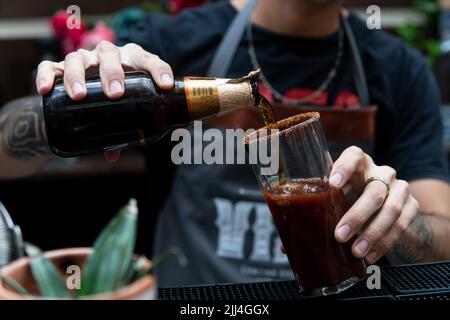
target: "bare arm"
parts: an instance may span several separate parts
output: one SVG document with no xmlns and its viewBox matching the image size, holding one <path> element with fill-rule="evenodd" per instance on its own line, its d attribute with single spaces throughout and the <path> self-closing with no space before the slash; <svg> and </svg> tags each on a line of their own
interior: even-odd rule
<svg viewBox="0 0 450 320">
<path fill-rule="evenodd" d="M 410 183 L 411 192 L 419 203 L 421 212 L 388 254 L 389 259 L 393 262 L 399 264 L 445 260 L 450 260 L 450 185 L 443 181 L 430 179 L 414 181 Z"/>
<path fill-rule="evenodd" d="M 41 101 L 41 97 L 37 96 L 31 96 L 11 101 L 0 109 L 0 179 L 9 179 L 27 176 L 32 174 L 39 170 L 46 162 L 54 157 L 49 150 L 46 137 L 42 113 Z"/>
</svg>

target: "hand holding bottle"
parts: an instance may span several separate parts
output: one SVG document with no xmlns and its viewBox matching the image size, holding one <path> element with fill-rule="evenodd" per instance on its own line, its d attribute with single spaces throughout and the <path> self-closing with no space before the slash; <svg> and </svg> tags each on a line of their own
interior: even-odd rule
<svg viewBox="0 0 450 320">
<path fill-rule="evenodd" d="M 106 41 L 102 41 L 91 51 L 80 49 L 67 55 L 64 61 L 58 62 L 44 61 L 39 64 L 36 80 L 37 89 L 40 95 L 44 95 L 52 89 L 56 77 L 63 77 L 65 89 L 71 99 L 76 101 L 84 98 L 87 93 L 85 76 L 88 69 L 98 67 L 104 93 L 109 99 L 117 99 L 121 98 L 124 92 L 124 67 L 131 69 L 146 71 L 151 74 L 158 86 L 162 89 L 168 89 L 172 88 L 174 81 L 171 67 L 157 56 L 146 51 L 136 44 L 131 43 L 122 47 L 118 47 L 111 43 Z M 119 151 L 112 151 L 105 153 L 106 159 L 110 161 L 116 161 L 119 155 Z"/>
<path fill-rule="evenodd" d="M 63 76 L 65 88 L 72 100 L 82 100 L 87 94 L 85 78 L 86 70 L 98 66 L 104 92 L 108 98 L 113 99 L 120 98 L 124 92 L 124 67 L 130 68 L 136 70 L 146 71 L 151 74 L 158 86 L 162 89 L 170 89 L 173 85 L 173 74 L 170 66 L 157 56 L 146 51 L 136 44 L 131 43 L 122 47 L 118 47 L 111 43 L 106 41 L 101 41 L 94 50 L 90 51 L 84 49 L 80 49 L 67 55 L 64 61 L 58 62 L 44 61 L 39 64 L 36 80 L 36 84 L 39 94 L 43 95 L 49 92 L 52 88 L 54 83 L 55 77 Z"/>
<path fill-rule="evenodd" d="M 250 72 L 247 76 L 237 79 L 228 79 L 192 77 L 173 78 L 169 65 L 136 45 L 129 45 L 119 48 L 107 42 L 101 42 L 93 52 L 82 50 L 69 54 L 64 62 L 55 63 L 46 61 L 40 64 L 36 81 L 39 91 L 43 96 L 43 113 L 48 142 L 51 150 L 59 156 L 66 157 L 74 157 L 97 152 L 107 152 L 107 160 L 116 160 L 119 150 L 142 146 L 156 141 L 174 128 L 187 126 L 194 121 L 218 117 L 242 107 L 255 107 L 260 101 L 257 82 L 258 71 Z M 86 70 L 98 67 L 98 75 L 86 77 Z M 124 72 L 124 67 L 140 71 Z"/>
</svg>

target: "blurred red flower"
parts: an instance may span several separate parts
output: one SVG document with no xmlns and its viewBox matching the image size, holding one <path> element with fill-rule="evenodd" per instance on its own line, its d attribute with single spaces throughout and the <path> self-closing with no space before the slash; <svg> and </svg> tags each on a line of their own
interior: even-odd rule
<svg viewBox="0 0 450 320">
<path fill-rule="evenodd" d="M 94 29 L 84 34 L 83 35 L 81 40 L 80 47 L 90 50 L 94 49 L 95 47 L 100 41 L 105 40 L 111 42 L 115 42 L 115 35 L 113 30 L 109 27 L 102 21 L 98 21 Z"/>
<path fill-rule="evenodd" d="M 63 53 L 64 56 L 71 52 L 75 51 L 80 48 L 93 49 L 98 42 L 105 40 L 112 42 L 115 40 L 115 36 L 114 31 L 101 21 L 97 22 L 97 23 L 93 30 L 89 31 L 84 21 L 80 21 L 80 28 L 70 29 L 67 26 L 67 21 L 70 16 L 65 11 L 59 10 L 51 19 L 51 24 L 54 36 L 61 42 Z"/>
<path fill-rule="evenodd" d="M 191 8 L 199 6 L 205 3 L 208 0 L 169 0 L 168 3 L 168 9 L 170 13 L 175 14 L 179 13 L 182 10 L 187 8 Z"/>
<path fill-rule="evenodd" d="M 80 24 L 80 28 L 72 29 L 67 28 L 67 20 L 69 16 L 64 10 L 60 10 L 53 16 L 51 20 L 51 24 L 53 31 L 54 35 L 61 41 L 64 55 L 75 50 L 79 48 L 83 36 L 87 31 L 86 24 L 82 21 Z"/>
</svg>

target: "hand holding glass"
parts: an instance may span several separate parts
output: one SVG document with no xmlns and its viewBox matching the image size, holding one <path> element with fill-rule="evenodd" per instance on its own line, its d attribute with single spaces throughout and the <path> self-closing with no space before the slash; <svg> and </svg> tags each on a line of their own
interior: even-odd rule
<svg viewBox="0 0 450 320">
<path fill-rule="evenodd" d="M 278 130 L 269 131 L 264 128 L 250 134 L 244 139 L 247 147 L 265 140 L 267 146 L 273 148 L 279 156 L 280 172 L 270 175 L 261 175 L 261 164 L 254 165 L 255 172 L 276 225 L 277 229 L 300 288 L 303 295 L 327 295 L 337 293 L 353 285 L 365 275 L 365 265 L 363 259 L 355 258 L 351 252 L 351 240 L 343 244 L 337 242 L 334 236 L 334 229 L 347 209 L 342 191 L 329 187 L 328 179 L 332 164 L 318 113 L 305 113 L 278 122 Z M 277 147 L 269 145 L 277 142 Z"/>
</svg>

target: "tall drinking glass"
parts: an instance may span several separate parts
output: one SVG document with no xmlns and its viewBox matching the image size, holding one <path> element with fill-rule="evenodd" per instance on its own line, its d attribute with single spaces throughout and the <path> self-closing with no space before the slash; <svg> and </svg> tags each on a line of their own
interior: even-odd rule
<svg viewBox="0 0 450 320">
<path fill-rule="evenodd" d="M 280 171 L 268 173 L 257 160 L 253 166 L 261 188 L 276 225 L 280 237 L 302 294 L 306 296 L 327 295 L 338 293 L 353 285 L 366 274 L 366 268 L 363 259 L 355 258 L 351 252 L 351 240 L 344 244 L 338 243 L 334 237 L 334 228 L 347 209 L 342 191 L 329 187 L 328 180 L 332 165 L 332 161 L 329 153 L 318 113 L 313 112 L 298 115 L 278 122 L 278 131 L 269 131 L 263 128 L 246 136 L 244 140 L 248 151 L 255 150 L 255 144 L 260 148 L 265 145 L 275 151 L 275 156 L 279 155 Z"/>
</svg>

